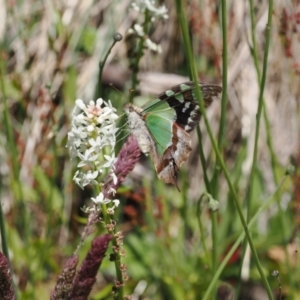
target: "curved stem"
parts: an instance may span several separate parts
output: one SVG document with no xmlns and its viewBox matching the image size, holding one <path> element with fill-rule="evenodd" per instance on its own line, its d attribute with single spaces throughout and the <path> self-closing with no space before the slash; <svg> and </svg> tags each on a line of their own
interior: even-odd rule
<svg viewBox="0 0 300 300">
<path fill-rule="evenodd" d="M 272 292 L 259 260 L 253 241 L 251 237 L 249 229 L 241 208 L 238 197 L 225 164 L 222 156 L 220 152 L 216 141 L 214 138 L 206 113 L 200 90 L 198 83 L 198 79 L 196 67 L 191 49 L 191 45 L 188 33 L 187 23 L 184 16 L 183 11 L 184 11 L 182 3 L 180 0 L 176 0 L 177 10 L 181 26 L 184 42 L 189 60 L 191 68 L 192 77 L 195 84 L 196 90 L 195 88 L 196 95 L 199 100 L 199 103 L 201 111 L 205 124 L 208 133 L 216 155 L 222 170 L 223 171 L 228 185 L 240 219 L 245 232 L 246 237 L 249 243 L 251 250 L 253 254 L 255 263 L 267 292 L 269 299 L 273 299 Z"/>
<path fill-rule="evenodd" d="M 117 33 L 114 36 L 114 40 L 112 44 L 108 50 L 104 58 L 99 64 L 98 84 L 98 86 L 97 91 L 95 97 L 97 99 L 101 97 L 102 97 L 102 77 L 103 71 L 106 61 L 108 57 L 111 52 L 112 49 L 116 43 L 122 39 L 122 38 L 121 34 Z"/>
</svg>

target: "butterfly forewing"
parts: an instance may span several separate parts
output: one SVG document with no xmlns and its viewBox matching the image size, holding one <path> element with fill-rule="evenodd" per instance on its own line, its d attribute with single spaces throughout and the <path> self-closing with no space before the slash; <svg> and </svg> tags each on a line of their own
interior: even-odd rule
<svg viewBox="0 0 300 300">
<path fill-rule="evenodd" d="M 164 118 L 173 122 L 176 118 L 176 111 L 170 107 L 170 105 L 165 101 L 161 101 L 161 99 L 157 98 L 145 104 L 142 108 L 143 109 L 142 114 L 144 117 L 144 119 L 146 115 L 158 115 Z"/>
<path fill-rule="evenodd" d="M 193 82 L 187 82 L 173 87 L 160 94 L 158 98 L 146 104 L 143 108 L 143 114 L 155 112 L 157 114 L 159 111 L 164 110 L 174 110 L 176 114 L 174 120 L 177 124 L 188 132 L 192 131 L 199 121 L 201 116 L 197 99 L 195 93 L 195 87 Z M 205 107 L 208 107 L 212 102 L 214 98 L 220 98 L 222 88 L 218 86 L 206 84 L 199 84 L 201 88 Z M 164 105 L 168 103 L 168 106 Z"/>
</svg>

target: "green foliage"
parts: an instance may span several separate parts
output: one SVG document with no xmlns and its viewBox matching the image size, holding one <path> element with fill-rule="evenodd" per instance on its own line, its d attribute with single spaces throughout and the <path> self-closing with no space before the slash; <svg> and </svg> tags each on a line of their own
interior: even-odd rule
<svg viewBox="0 0 300 300">
<path fill-rule="evenodd" d="M 87 54 L 91 55 L 93 52 L 95 46 L 95 42 L 97 33 L 95 29 L 89 27 L 85 29 L 82 34 L 81 39 L 79 42 L 79 43 L 78 47 L 85 51 Z"/>
</svg>

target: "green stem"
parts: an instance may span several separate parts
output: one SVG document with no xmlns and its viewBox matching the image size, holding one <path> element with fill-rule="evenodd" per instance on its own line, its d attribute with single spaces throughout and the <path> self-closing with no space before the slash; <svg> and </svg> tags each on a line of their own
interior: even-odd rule
<svg viewBox="0 0 300 300">
<path fill-rule="evenodd" d="M 123 300 L 124 298 L 123 278 L 121 270 L 121 256 L 119 252 L 114 252 L 115 256 L 115 261 L 114 259 L 115 265 L 116 275 L 119 282 L 123 284 L 118 288 L 117 292 L 118 298 L 119 300 Z M 101 210 L 103 217 L 103 219 L 106 225 L 111 225 L 113 220 L 111 216 L 107 213 L 107 208 L 105 204 L 101 204 Z M 113 246 L 119 248 L 121 248 L 120 247 L 117 242 L 116 235 L 115 237 L 116 231 L 114 227 L 113 232 L 109 231 L 108 232 L 108 233 L 113 235 L 112 242 Z"/>
<path fill-rule="evenodd" d="M 251 219 L 251 207 L 253 195 L 253 191 L 254 181 L 256 169 L 258 149 L 258 139 L 260 130 L 260 126 L 261 114 L 264 108 L 264 101 L 263 96 L 266 79 L 268 56 L 270 41 L 272 18 L 273 0 L 269 1 L 269 5 L 268 20 L 266 34 L 266 42 L 264 56 L 262 78 L 261 75 L 258 59 L 258 55 L 257 46 L 255 35 L 255 28 L 254 7 L 253 0 L 249 0 L 250 12 L 251 28 L 252 48 L 250 48 L 254 63 L 257 74 L 258 85 L 260 86 L 260 90 L 258 108 L 256 118 L 255 140 L 252 165 L 249 179 L 248 188 L 248 192 L 246 196 L 247 208 L 247 220 Z M 240 265 L 240 275 L 242 269 L 243 261 L 247 246 L 247 241 L 245 241 L 243 247 L 241 264 Z M 236 297 L 238 297 L 241 283 L 240 281 L 237 288 Z M 268 139 L 270 142 L 270 132 L 267 132 L 267 135 L 269 135 Z M 264 117 L 267 117 L 266 113 Z"/>
<path fill-rule="evenodd" d="M 220 151 L 222 151 L 222 148 L 224 136 L 226 118 L 227 98 L 227 86 L 228 62 L 227 43 L 228 45 L 227 36 L 227 9 L 226 0 L 222 0 L 222 39 L 223 44 L 222 71 L 222 87 L 223 89 L 221 103 L 221 114 L 219 127 L 218 140 L 218 146 Z M 218 197 L 219 177 L 221 169 L 217 161 L 216 163 L 212 180 L 213 191 L 213 196 L 216 200 Z"/>
<path fill-rule="evenodd" d="M 227 80 L 228 82 L 227 76 L 228 64 L 227 43 L 228 45 L 227 36 L 227 11 L 226 0 L 222 0 L 222 27 L 223 41 L 222 39 L 223 45 L 223 52 L 222 65 L 223 69 L 222 76 L 222 86 L 223 90 L 221 104 L 221 115 L 219 127 L 218 142 L 219 149 L 223 148 L 222 147 L 224 137 L 225 125 L 226 118 L 227 98 Z M 219 173 L 219 168 L 216 168 L 217 173 Z"/>
<path fill-rule="evenodd" d="M 260 84 L 260 91 L 259 95 L 258 108 L 256 118 L 255 141 L 254 149 L 252 166 L 249 180 L 247 206 L 247 220 L 249 220 L 251 215 L 251 206 L 253 195 L 253 184 L 255 175 L 257 159 L 258 149 L 258 141 L 260 129 L 260 125 L 261 115 L 263 107 L 263 97 L 266 80 L 267 71 L 268 57 L 270 41 L 271 34 L 272 16 L 273 4 L 273 0 L 269 0 L 269 5 L 268 20 L 266 30 L 266 42 L 264 54 L 262 76 Z M 253 50 L 256 51 L 256 49 Z M 259 75 L 259 70 L 258 73 Z"/>
<path fill-rule="evenodd" d="M 222 272 L 226 266 L 229 260 L 240 244 L 245 237 L 245 232 L 242 232 L 237 239 L 222 261 L 210 282 L 209 286 L 208 286 L 202 299 L 205 300 L 209 299 L 210 294 L 211 294 L 214 287 L 217 283 L 220 276 Z M 264 203 L 258 210 L 254 216 L 252 218 L 248 224 L 249 229 L 250 228 L 254 225 L 258 218 L 261 212 L 267 209 L 272 202 L 274 198 L 275 198 L 286 179 L 288 177 L 286 176 L 285 176 L 277 187 L 277 188 L 273 195 L 266 201 Z"/>
<path fill-rule="evenodd" d="M 221 10 L 222 20 L 222 40 L 223 44 L 222 71 L 222 86 L 223 90 L 221 102 L 221 114 L 219 127 L 218 140 L 218 147 L 220 152 L 222 152 L 223 141 L 224 137 L 226 117 L 227 99 L 227 74 L 228 66 L 227 41 L 227 9 L 226 0 L 222 0 Z M 218 265 L 219 257 L 217 243 L 218 245 L 218 231 L 217 214 L 213 212 L 212 217 L 212 225 L 213 240 L 215 244 L 213 251 L 213 263 L 214 261 L 213 268 L 214 273 Z M 215 200 L 219 197 L 219 178 L 221 170 L 218 160 L 215 165 L 214 172 L 212 178 L 212 195 Z"/>
<path fill-rule="evenodd" d="M 132 103 L 134 98 L 136 94 L 136 88 L 138 84 L 138 80 L 139 64 L 141 57 L 142 59 L 143 54 L 145 38 L 140 36 L 139 41 L 137 48 L 136 56 L 131 67 L 133 71 L 131 81 L 131 92 L 129 98 L 129 102 Z M 148 10 L 146 8 L 145 14 L 145 18 L 143 26 L 143 30 L 145 34 L 147 34 L 149 30 L 150 20 L 151 22 L 151 17 Z"/>
<path fill-rule="evenodd" d="M 253 0 L 249 0 L 250 11 L 251 29 L 252 47 L 252 49 L 250 45 L 250 50 L 253 57 L 254 63 L 256 70 L 258 78 L 258 83 L 260 86 L 261 78 L 260 70 L 259 66 L 258 57 L 257 45 L 255 35 L 255 26 L 254 9 L 254 5 Z"/>
<path fill-rule="evenodd" d="M 267 136 L 267 143 L 270 155 L 273 178 L 276 187 L 279 181 L 278 179 L 277 172 L 278 161 L 274 151 L 270 125 L 265 105 L 264 106 L 263 113 L 264 117 L 265 125 Z M 286 215 L 282 208 L 280 196 L 276 193 L 277 206 L 279 213 L 279 217 L 281 225 L 282 240 L 287 242 L 289 235 L 289 231 L 286 227 L 285 218 L 286 220 Z M 290 285 L 290 289 L 291 299 L 296 299 L 296 295 L 294 293 L 294 287 L 296 286 L 294 281 L 293 270 L 291 266 L 290 257 L 288 251 L 287 244 L 284 248 L 285 256 L 285 262 L 287 266 L 288 272 L 287 272 Z"/>
<path fill-rule="evenodd" d="M 202 139 L 202 135 L 201 131 L 200 126 L 197 126 L 197 132 L 199 144 L 199 155 L 200 157 L 204 180 L 207 192 L 212 195 L 212 191 L 210 183 L 208 177 L 207 172 L 206 161 L 203 148 Z M 213 249 L 212 256 L 212 268 L 213 272 L 216 269 L 217 265 L 218 256 L 217 247 L 217 239 L 218 235 L 217 234 L 218 230 L 217 225 L 217 212 L 212 211 L 214 212 L 211 212 L 212 232 Z M 198 217 L 200 223 L 200 217 L 201 216 L 197 215 L 197 219 Z M 201 232 L 202 243 L 204 240 Z M 201 225 L 199 222 L 199 227 L 201 231 Z M 206 248 L 205 243 L 204 245 L 204 249 L 207 249 Z M 207 255 L 208 255 L 207 251 L 205 250 L 206 254 Z"/>
<path fill-rule="evenodd" d="M 201 238 L 201 242 L 202 242 L 205 255 L 206 259 L 205 261 L 207 261 L 210 268 L 211 268 L 211 261 L 209 253 L 207 249 L 205 235 L 203 225 L 201 219 L 201 208 L 202 200 L 204 196 L 203 194 L 198 201 L 197 204 L 197 211 L 196 215 L 200 232 Z"/>
<path fill-rule="evenodd" d="M 97 92 L 95 96 L 95 99 L 97 99 L 103 96 L 102 93 L 102 79 L 103 71 L 106 61 L 108 57 L 111 52 L 112 49 L 117 42 L 122 40 L 122 35 L 118 33 L 117 32 L 114 36 L 114 40 L 112 44 L 108 50 L 104 58 L 99 64 L 98 84 Z"/>
<path fill-rule="evenodd" d="M 248 39 L 247 39 L 253 59 L 255 67 L 257 74 L 258 84 L 259 86 L 261 81 L 261 77 L 258 59 L 257 45 L 255 35 L 255 26 L 254 9 L 254 5 L 253 0 L 249 0 L 250 17 L 251 25 L 251 30 L 252 48 L 249 41 Z M 244 258 L 246 252 L 247 246 L 247 241 L 244 241 L 242 249 L 242 254 L 241 256 L 242 258 L 240 262 L 239 271 L 239 277 L 240 279 L 236 288 L 235 299 L 238 299 L 242 282 L 241 275 L 242 270 L 243 266 Z M 251 217 L 250 216 L 249 209 L 248 212 L 247 218 Z M 249 200 L 248 203 L 248 209 L 249 207 Z M 246 195 L 246 197 L 248 196 L 250 195 Z"/>
<path fill-rule="evenodd" d="M 191 68 L 190 71 L 191 77 L 195 79 L 194 81 L 195 85 L 199 90 L 198 82 L 198 78 L 195 66 L 193 71 L 192 65 L 194 67 L 194 60 L 192 56 L 191 46 L 188 31 L 187 24 L 185 18 L 184 11 L 181 0 L 176 0 L 176 4 L 177 12 L 184 42 L 186 48 L 188 64 Z M 216 269 L 218 264 L 218 253 L 217 249 L 218 241 L 217 212 L 211 212 L 212 232 L 212 249 L 213 247 L 212 256 L 212 269 L 213 273 Z M 206 171 L 205 165 L 204 160 L 205 161 L 201 140 L 199 140 L 200 144 L 199 143 L 200 155 L 201 161 L 203 162 L 202 169 L 203 167 L 204 176 L 206 187 L 207 192 L 211 194 L 213 189 L 211 188 Z M 200 102 L 203 102 L 202 95 L 203 94 L 199 94 Z M 201 133 L 200 129 L 197 129 L 198 137 L 199 137 Z"/>
<path fill-rule="evenodd" d="M 211 194 L 211 189 L 209 180 L 206 169 L 207 169 L 206 161 L 205 157 L 204 152 L 202 141 L 202 134 L 201 130 L 199 126 L 197 126 L 197 132 L 199 144 L 199 155 L 201 162 L 201 166 L 202 166 L 204 182 L 206 187 L 207 192 Z"/>
<path fill-rule="evenodd" d="M 216 140 L 215 140 L 207 117 L 202 97 L 198 83 L 198 79 L 197 72 L 191 48 L 191 45 L 188 33 L 187 23 L 185 17 L 183 13 L 184 9 L 180 0 L 176 0 L 177 12 L 181 26 L 184 42 L 186 49 L 187 54 L 191 63 L 191 71 L 194 82 L 196 89 L 195 88 L 196 95 L 199 100 L 200 109 L 205 123 L 206 128 L 218 160 L 222 170 L 223 171 L 231 193 L 243 227 L 252 252 L 253 254 L 255 263 L 267 292 L 269 299 L 273 299 L 272 292 L 259 260 L 257 253 L 248 228 L 247 223 L 245 219 L 240 205 L 239 200 L 233 185 L 231 181 L 229 173 L 226 167 L 222 156 L 219 150 Z"/>
</svg>

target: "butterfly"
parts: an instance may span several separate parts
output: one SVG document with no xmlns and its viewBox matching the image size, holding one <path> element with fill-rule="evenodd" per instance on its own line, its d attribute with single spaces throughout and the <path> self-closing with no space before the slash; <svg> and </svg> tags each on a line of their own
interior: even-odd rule
<svg viewBox="0 0 300 300">
<path fill-rule="evenodd" d="M 199 104 L 195 94 L 195 87 L 193 82 L 185 82 L 169 89 L 162 93 L 155 99 L 148 102 L 141 107 L 129 103 L 124 106 L 124 110 L 128 117 L 128 125 L 131 133 L 136 137 L 140 149 L 146 155 L 150 154 L 159 179 L 168 184 L 175 185 L 180 192 L 177 182 L 177 175 L 181 166 L 187 159 L 192 149 L 191 142 L 190 133 L 199 122 L 201 115 L 199 108 Z M 205 107 L 209 106 L 213 100 L 220 97 L 222 90 L 220 86 L 199 83 L 202 93 Z"/>
</svg>

